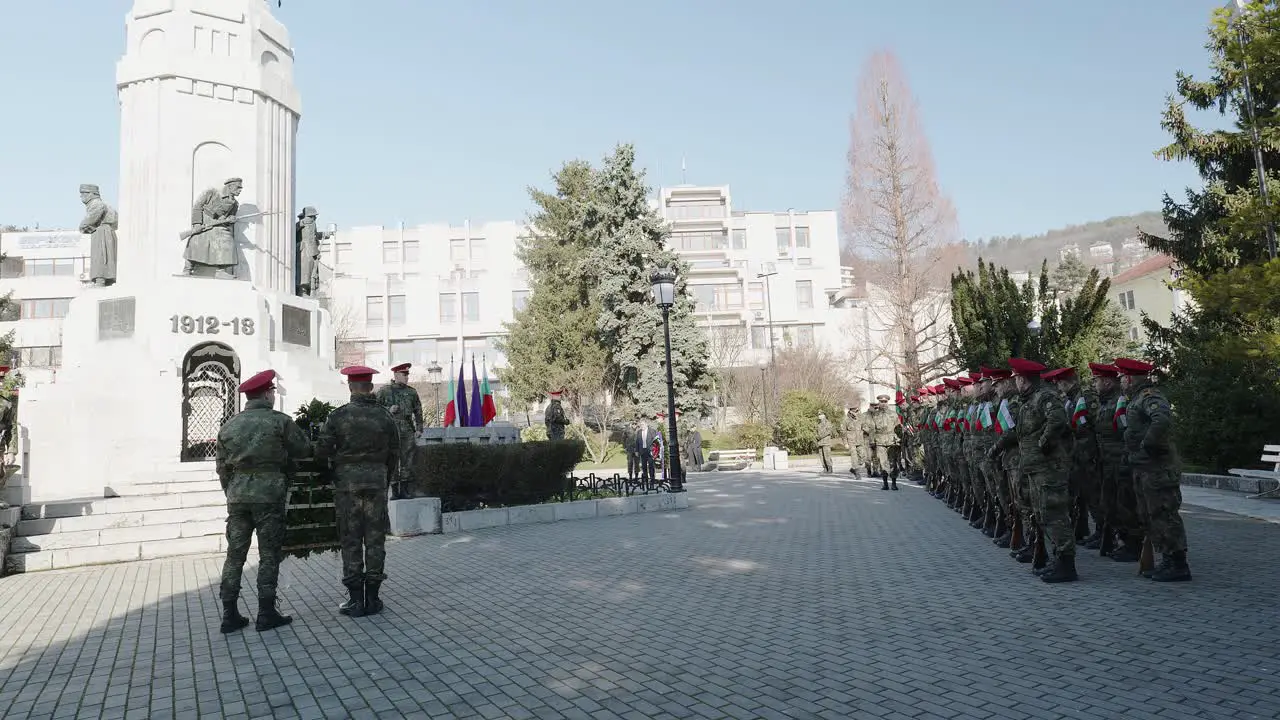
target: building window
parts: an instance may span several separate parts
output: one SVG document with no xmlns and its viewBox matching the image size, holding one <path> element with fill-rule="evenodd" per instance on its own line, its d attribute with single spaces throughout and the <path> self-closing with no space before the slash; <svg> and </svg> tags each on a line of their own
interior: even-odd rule
<svg viewBox="0 0 1280 720">
<path fill-rule="evenodd" d="M 733 249 L 746 249 L 746 229 L 734 229 L 731 231 L 732 235 L 732 245 Z"/>
<path fill-rule="evenodd" d="M 410 361 L 420 365 L 427 365 L 433 361 L 437 361 L 438 344 L 436 339 L 412 339 L 413 349 L 413 359 Z"/>
<path fill-rule="evenodd" d="M 366 327 L 372 328 L 377 327 L 382 327 L 385 321 L 384 308 L 384 299 L 380 296 L 372 296 L 366 298 Z"/>
<path fill-rule="evenodd" d="M 812 267 L 813 262 L 811 258 L 796 258 L 796 267 Z"/>
<path fill-rule="evenodd" d="M 724 232 L 679 232 L 670 234 L 670 243 L 673 250 L 680 251 L 706 251 L 727 249 L 727 240 Z"/>
<path fill-rule="evenodd" d="M 415 356 L 414 349 L 414 340 L 390 340 L 390 359 L 389 364 L 393 366 L 405 363 L 410 363 L 419 364 L 422 362 Z"/>
<path fill-rule="evenodd" d="M 809 248 L 810 244 L 809 227 L 798 226 L 794 228 L 795 240 L 795 246 L 798 248 Z"/>
<path fill-rule="evenodd" d="M 350 263 L 352 259 L 353 248 L 351 243 L 335 243 L 335 263 L 339 265 Z"/>
<path fill-rule="evenodd" d="M 527 306 L 530 291 L 526 290 L 518 290 L 512 292 L 512 306 L 514 312 L 522 312 Z"/>
<path fill-rule="evenodd" d="M 472 238 L 470 248 L 470 260 L 473 265 L 482 265 L 484 261 L 486 252 L 486 242 L 484 238 Z"/>
<path fill-rule="evenodd" d="M 768 327 L 763 325 L 756 325 L 751 327 L 751 345 L 753 349 L 768 349 Z"/>
<path fill-rule="evenodd" d="M 31 347 L 18 347 L 11 350 L 10 364 L 15 367 L 44 368 L 61 368 L 62 352 L 61 346 L 33 346 Z"/>
<path fill-rule="evenodd" d="M 713 311 L 740 310 L 743 306 L 743 292 L 740 284 L 719 284 L 717 285 L 696 285 L 691 288 L 697 306 L 697 310 L 703 312 Z"/>
<path fill-rule="evenodd" d="M 404 263 L 417 263 L 419 259 L 420 242 L 416 240 L 407 240 L 403 242 Z"/>
<path fill-rule="evenodd" d="M 796 346 L 800 348 L 808 348 L 814 346 L 815 340 L 814 327 L 811 325 L 803 325 L 795 327 Z"/>
<path fill-rule="evenodd" d="M 382 263 L 396 263 L 400 262 L 399 242 L 394 241 L 382 241 Z"/>
<path fill-rule="evenodd" d="M 791 247 L 791 233 L 790 228 L 777 228 L 776 232 L 778 255 L 786 255 L 790 253 Z"/>
<path fill-rule="evenodd" d="M 441 323 L 447 323 L 452 324 L 457 322 L 457 301 L 456 294 L 452 293 L 443 293 L 439 295 L 440 313 L 439 318 Z"/>
<path fill-rule="evenodd" d="M 376 367 L 384 366 L 386 358 L 383 344 L 380 340 L 373 342 L 366 342 L 363 344 L 364 364 Z"/>
<path fill-rule="evenodd" d="M 668 200 L 667 213 L 668 218 L 673 220 L 688 219 L 719 219 L 725 217 L 725 207 L 723 199 L 707 199 L 705 200 L 690 200 L 686 201 L 674 200 Z"/>
<path fill-rule="evenodd" d="M 813 283 L 809 280 L 796 281 L 796 291 L 797 309 L 804 310 L 812 309 L 814 305 L 813 296 Z"/>
<path fill-rule="evenodd" d="M 71 277 L 76 275 L 75 268 L 77 261 L 73 258 L 49 258 L 45 259 L 30 259 L 25 261 L 25 277 Z"/>
<path fill-rule="evenodd" d="M 478 322 L 480 319 L 479 292 L 462 293 L 464 320 L 467 322 Z"/>
<path fill-rule="evenodd" d="M 390 326 L 394 327 L 403 326 L 406 322 L 406 295 L 393 295 L 388 297 L 388 313 Z"/>
<path fill-rule="evenodd" d="M 450 241 L 450 261 L 455 265 L 461 265 L 465 263 L 467 258 L 466 240 L 462 239 L 454 239 Z"/>
<path fill-rule="evenodd" d="M 1128 291 L 1122 292 L 1119 295 L 1121 308 L 1127 310 L 1134 310 L 1135 308 L 1134 294 L 1132 290 Z"/>
<path fill-rule="evenodd" d="M 22 300 L 20 316 L 23 319 L 60 319 L 66 316 L 71 298 L 45 298 L 41 299 Z"/>
<path fill-rule="evenodd" d="M 24 258 L 20 257 L 4 257 L 0 262 L 0 279 L 14 279 L 23 277 L 24 273 Z"/>
<path fill-rule="evenodd" d="M 1128 334 L 1129 340 L 1134 341 L 1138 341 L 1140 338 L 1140 330 L 1135 326 L 1129 328 Z"/>
<path fill-rule="evenodd" d="M 764 310 L 766 305 L 765 301 L 764 284 L 760 282 L 750 282 L 748 285 L 748 308 L 752 310 Z"/>
</svg>

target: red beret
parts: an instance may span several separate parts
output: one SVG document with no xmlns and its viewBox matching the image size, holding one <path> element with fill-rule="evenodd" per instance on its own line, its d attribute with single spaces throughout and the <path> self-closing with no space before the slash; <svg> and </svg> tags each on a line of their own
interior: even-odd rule
<svg viewBox="0 0 1280 720">
<path fill-rule="evenodd" d="M 1117 358 L 1114 362 L 1114 366 L 1123 374 L 1132 376 L 1145 375 L 1150 374 L 1156 367 L 1152 364 L 1141 361 L 1127 358 Z"/>
<path fill-rule="evenodd" d="M 975 382 L 982 379 L 983 375 L 980 371 L 971 371 L 968 376 L 970 380 Z"/>
<path fill-rule="evenodd" d="M 1010 378 L 1013 374 L 1011 370 L 1004 368 L 993 368 L 988 370 L 989 375 L 994 379 L 1005 379 Z"/>
<path fill-rule="evenodd" d="M 1119 376 L 1120 370 L 1112 365 L 1090 362 L 1089 368 L 1095 377 L 1106 377 L 1115 378 Z"/>
<path fill-rule="evenodd" d="M 406 362 L 395 366 L 391 368 L 392 373 L 401 372 L 406 372 L 412 367 L 411 363 Z"/>
<path fill-rule="evenodd" d="M 958 389 L 961 387 L 961 383 L 957 380 L 952 378 L 945 378 L 943 381 L 944 386 L 949 389 Z"/>
<path fill-rule="evenodd" d="M 920 402 L 920 397 L 918 396 L 913 396 L 909 398 L 910 403 L 911 402 L 916 402 L 916 403 Z"/>
<path fill-rule="evenodd" d="M 933 392 L 937 395 L 941 395 L 945 393 L 946 386 L 943 382 L 932 387 Z"/>
<path fill-rule="evenodd" d="M 344 368 L 340 371 L 341 374 L 348 377 L 348 382 L 372 382 L 373 375 L 379 372 L 369 367 L 357 365 Z"/>
<path fill-rule="evenodd" d="M 1046 366 L 1040 363 L 1020 358 L 1009 358 L 1009 364 L 1013 375 L 1030 376 L 1037 376 L 1047 370 Z"/>
<path fill-rule="evenodd" d="M 974 380 L 969 377 L 961 375 L 956 378 L 959 387 L 968 386 L 974 384 Z"/>
<path fill-rule="evenodd" d="M 564 390 L 555 390 L 548 393 L 551 399 L 560 399 L 560 398 Z"/>
<path fill-rule="evenodd" d="M 1065 380 L 1069 379 L 1075 376 L 1076 372 L 1074 368 L 1061 368 L 1052 370 L 1042 373 L 1041 377 L 1046 380 L 1054 381 Z"/>
<path fill-rule="evenodd" d="M 266 391 L 274 388 L 273 380 L 278 376 L 274 370 L 269 369 L 260 372 L 252 376 L 239 385 L 238 391 L 242 393 L 252 393 Z"/>
<path fill-rule="evenodd" d="M 921 396 L 925 395 L 929 393 L 930 389 L 926 387 L 919 387 L 916 392 L 917 396 Z"/>
<path fill-rule="evenodd" d="M 11 366 L 0 366 L 0 376 L 2 376 L 8 373 L 11 368 L 9 367 Z"/>
</svg>

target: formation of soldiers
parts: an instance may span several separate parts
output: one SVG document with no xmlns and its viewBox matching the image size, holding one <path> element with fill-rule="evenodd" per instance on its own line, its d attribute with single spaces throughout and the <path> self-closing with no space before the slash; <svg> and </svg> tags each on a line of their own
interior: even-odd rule
<svg viewBox="0 0 1280 720">
<path fill-rule="evenodd" d="M 908 467 L 920 467 L 909 463 L 911 452 L 911 435 L 900 421 L 896 413 L 890 411 L 890 396 L 879 395 L 866 411 L 859 414 L 856 408 L 848 408 L 840 431 L 850 453 L 851 471 L 854 475 L 881 478 L 883 490 L 898 490 L 897 480 Z M 828 457 L 824 455 L 824 470 L 832 473 Z"/>
<path fill-rule="evenodd" d="M 292 623 L 292 618 L 277 611 L 277 584 L 285 535 L 289 477 L 300 461 L 314 457 L 332 473 L 343 569 L 341 580 L 350 597 L 338 607 L 341 614 L 352 617 L 377 614 L 384 608 L 379 589 L 385 578 L 385 538 L 389 528 L 387 512 L 388 490 L 410 479 L 415 435 L 422 429 L 422 408 L 417 392 L 408 383 L 409 363 L 392 368 L 394 381 L 375 393 L 372 368 L 357 366 L 342 368 L 352 400 L 330 413 L 315 444 L 291 417 L 274 409 L 276 371 L 266 370 L 246 380 L 238 389 L 247 397 L 244 410 L 226 422 L 219 431 L 216 470 L 227 499 L 227 553 L 221 577 L 220 598 L 223 604 L 222 633 L 242 630 L 250 622 L 238 610 L 242 575 L 253 534 L 257 533 L 260 559 L 257 580 L 259 610 L 255 625 L 260 632 Z"/>
<path fill-rule="evenodd" d="M 1121 357 L 1111 364 L 1089 363 L 1092 384 L 1083 384 L 1073 368 L 1051 369 L 1023 358 L 1010 358 L 1007 368 L 983 368 L 916 391 L 904 409 L 906 418 L 901 434 L 919 458 L 920 482 L 1021 563 L 1031 563 L 1036 574 L 1048 584 L 1078 580 L 1075 553 L 1079 544 L 1117 562 L 1141 562 L 1141 575 L 1157 582 L 1190 581 L 1185 530 L 1178 512 L 1181 504 L 1180 471 L 1172 438 L 1173 420 L 1170 404 L 1154 381 L 1152 364 Z M 1163 556 L 1158 566 L 1152 562 L 1155 551 Z"/>
</svg>

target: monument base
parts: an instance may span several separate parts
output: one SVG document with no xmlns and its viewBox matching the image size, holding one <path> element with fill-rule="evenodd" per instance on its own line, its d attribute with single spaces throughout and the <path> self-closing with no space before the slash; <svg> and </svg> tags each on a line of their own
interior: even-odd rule
<svg viewBox="0 0 1280 720">
<path fill-rule="evenodd" d="M 72 301 L 63 325 L 63 365 L 54 382 L 22 389 L 18 417 L 30 440 L 28 466 L 23 468 L 24 500 L 31 502 L 127 495 L 134 487 L 171 485 L 188 478 L 206 484 L 212 477 L 216 435 L 223 422 L 244 407 L 238 383 L 262 369 L 272 368 L 279 372 L 277 409 L 290 414 L 314 397 L 338 405 L 348 401 L 347 388 L 333 366 L 334 341 L 328 314 L 312 299 L 257 290 L 245 282 L 184 276 L 161 279 L 142 287 L 129 283 L 91 289 Z"/>
</svg>

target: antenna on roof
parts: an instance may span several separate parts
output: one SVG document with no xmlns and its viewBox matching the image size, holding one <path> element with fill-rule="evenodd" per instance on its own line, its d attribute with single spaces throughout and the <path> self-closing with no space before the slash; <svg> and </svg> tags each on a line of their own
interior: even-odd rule
<svg viewBox="0 0 1280 720">
<path fill-rule="evenodd" d="M 687 184 L 687 165 L 686 158 L 682 156 L 681 168 L 682 176 L 681 184 Z"/>
</svg>

